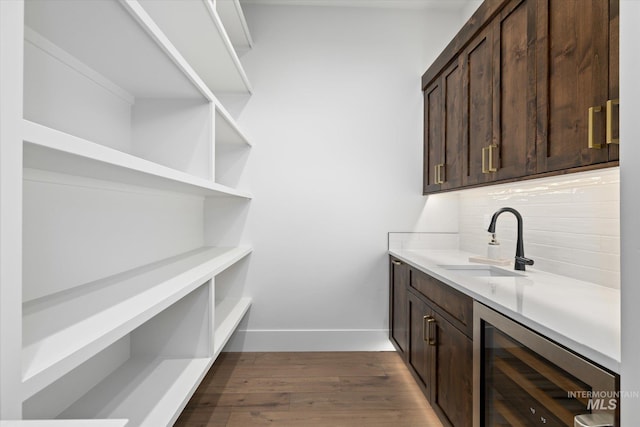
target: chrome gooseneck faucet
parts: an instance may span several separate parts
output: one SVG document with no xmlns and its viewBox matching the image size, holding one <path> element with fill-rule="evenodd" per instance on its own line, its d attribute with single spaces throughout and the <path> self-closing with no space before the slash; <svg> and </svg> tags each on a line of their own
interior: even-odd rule
<svg viewBox="0 0 640 427">
<path fill-rule="evenodd" d="M 492 217 L 488 230 L 489 233 L 495 234 L 495 227 L 498 216 L 504 212 L 510 212 L 517 218 L 517 238 L 514 270 L 525 271 L 525 266 L 534 264 L 533 260 L 524 257 L 523 230 L 523 222 L 522 217 L 518 211 L 509 207 L 504 207 L 495 212 Z"/>
</svg>

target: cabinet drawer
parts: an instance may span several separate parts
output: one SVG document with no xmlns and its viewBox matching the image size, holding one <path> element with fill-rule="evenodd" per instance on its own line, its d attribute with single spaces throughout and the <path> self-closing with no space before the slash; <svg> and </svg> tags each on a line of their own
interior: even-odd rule
<svg viewBox="0 0 640 427">
<path fill-rule="evenodd" d="M 437 310 L 470 338 L 473 334 L 473 301 L 471 297 L 467 296 L 434 278 L 422 272 L 412 269 L 411 271 L 410 286 L 435 304 Z"/>
</svg>

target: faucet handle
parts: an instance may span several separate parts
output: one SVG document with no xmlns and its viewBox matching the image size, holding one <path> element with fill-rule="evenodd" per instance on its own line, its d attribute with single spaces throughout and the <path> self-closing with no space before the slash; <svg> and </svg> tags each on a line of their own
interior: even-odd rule
<svg viewBox="0 0 640 427">
<path fill-rule="evenodd" d="M 525 257 L 517 256 L 515 257 L 516 263 L 523 265 L 534 265 L 534 260 Z"/>
</svg>

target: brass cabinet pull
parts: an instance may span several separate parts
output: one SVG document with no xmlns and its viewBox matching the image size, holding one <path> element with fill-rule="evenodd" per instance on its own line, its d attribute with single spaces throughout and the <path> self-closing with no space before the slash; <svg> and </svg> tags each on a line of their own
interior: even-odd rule
<svg viewBox="0 0 640 427">
<path fill-rule="evenodd" d="M 593 132 L 594 113 L 603 111 L 601 106 L 596 106 L 588 108 L 588 148 L 593 149 L 599 149 L 603 148 L 602 144 L 594 142 L 594 130 Z"/>
<path fill-rule="evenodd" d="M 612 120 L 613 112 L 613 105 L 619 105 L 619 98 L 614 100 L 608 100 L 606 104 L 606 144 L 619 144 L 619 138 L 613 138 L 613 131 L 612 126 L 613 118 Z"/>
<path fill-rule="evenodd" d="M 486 158 L 486 154 L 485 154 L 488 149 L 488 147 L 483 147 L 482 150 L 482 173 L 484 174 L 489 173 L 489 171 L 486 167 L 486 163 L 485 158 Z"/>
<path fill-rule="evenodd" d="M 493 166 L 493 149 L 497 148 L 497 144 L 492 144 L 487 147 L 488 149 L 488 159 L 489 157 L 488 164 L 488 172 L 497 172 L 497 168 Z"/>
<path fill-rule="evenodd" d="M 439 184 L 439 165 L 437 164 L 435 165 L 434 174 L 434 184 Z"/>
<path fill-rule="evenodd" d="M 429 342 L 430 340 L 428 326 L 427 327 L 428 319 L 432 316 L 426 315 L 424 316 L 423 317 L 423 341 Z"/>
<path fill-rule="evenodd" d="M 444 168 L 444 164 L 436 164 L 435 167 L 434 176 L 435 174 L 435 184 L 440 184 L 444 183 L 443 174 L 442 172 Z"/>
<path fill-rule="evenodd" d="M 392 264 L 397 265 L 402 265 L 402 262 L 396 260 L 392 260 Z"/>
<path fill-rule="evenodd" d="M 432 346 L 436 346 L 436 333 L 432 334 L 431 331 L 431 325 L 436 325 L 436 320 L 434 317 L 430 316 L 426 316 L 427 318 L 427 326 L 428 334 L 427 332 L 428 340 L 428 344 Z"/>
<path fill-rule="evenodd" d="M 496 172 L 497 168 L 493 164 L 493 149 L 497 148 L 497 144 L 492 144 L 482 148 L 482 173 L 487 174 L 487 173 Z M 488 156 L 488 161 L 485 160 Z M 488 168 L 487 166 L 488 163 Z"/>
</svg>

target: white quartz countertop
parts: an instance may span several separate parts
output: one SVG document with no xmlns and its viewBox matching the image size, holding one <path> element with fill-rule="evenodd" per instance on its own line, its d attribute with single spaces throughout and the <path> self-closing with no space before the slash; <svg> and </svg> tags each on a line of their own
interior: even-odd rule
<svg viewBox="0 0 640 427">
<path fill-rule="evenodd" d="M 484 304 L 602 366 L 616 373 L 620 373 L 620 294 L 619 290 L 554 274 L 543 272 L 529 266 L 521 277 L 482 277 L 461 275 L 453 270 L 446 269 L 441 265 L 483 265 L 468 262 L 471 253 L 457 250 L 425 250 L 391 249 L 389 254 L 430 275 Z M 506 267 L 495 267 L 513 271 L 513 265 Z"/>
</svg>

